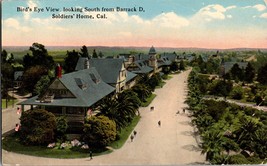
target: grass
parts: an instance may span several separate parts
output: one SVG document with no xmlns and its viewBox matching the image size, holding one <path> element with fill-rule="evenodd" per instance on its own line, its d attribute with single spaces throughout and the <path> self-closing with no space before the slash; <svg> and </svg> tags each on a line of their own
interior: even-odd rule
<svg viewBox="0 0 267 166">
<path fill-rule="evenodd" d="M 5 109 L 6 107 L 6 99 L 2 99 L 2 107 L 0 108 Z M 12 106 L 13 105 L 13 101 L 11 98 L 8 102 L 8 107 Z M 14 101 L 14 105 L 15 107 L 15 103 L 19 101 L 16 99 Z"/>
<path fill-rule="evenodd" d="M 48 148 L 45 146 L 31 146 L 27 145 L 27 146 L 20 143 L 18 138 L 19 137 L 14 134 L 13 134 L 6 137 L 2 140 L 2 148 L 8 151 L 23 154 L 35 156 L 53 158 L 82 158 L 89 157 L 89 150 L 85 150 L 75 147 L 73 148 L 59 149 L 56 147 L 52 149 Z M 111 150 L 109 150 L 105 148 L 106 149 L 90 149 L 94 152 L 93 155 L 96 156 L 106 154 L 111 152 Z"/>
<path fill-rule="evenodd" d="M 135 117 L 132 121 L 130 125 L 122 129 L 120 133 L 119 132 L 119 137 L 120 139 L 110 144 L 111 147 L 115 149 L 118 149 L 122 147 L 128 138 L 129 136 L 132 132 L 135 127 L 139 121 L 141 117 L 139 116 L 135 116 Z"/>
<path fill-rule="evenodd" d="M 156 94 L 151 94 L 146 100 L 146 102 L 142 102 L 141 105 L 143 107 L 147 107 L 153 100 L 156 96 Z"/>
<path fill-rule="evenodd" d="M 157 88 L 156 89 L 162 88 L 166 83 L 167 82 L 161 81 L 159 85 L 155 87 Z"/>
</svg>

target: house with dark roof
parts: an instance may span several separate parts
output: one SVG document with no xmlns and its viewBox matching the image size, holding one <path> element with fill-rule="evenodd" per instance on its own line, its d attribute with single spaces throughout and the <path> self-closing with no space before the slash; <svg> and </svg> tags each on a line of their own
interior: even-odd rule
<svg viewBox="0 0 267 166">
<path fill-rule="evenodd" d="M 97 71 L 100 75 L 104 82 L 112 86 L 116 89 L 116 92 L 120 92 L 129 87 L 133 86 L 132 84 L 135 82 L 134 79 L 137 75 L 133 73 L 128 72 L 125 67 L 124 63 L 124 59 L 120 58 L 106 58 L 102 59 L 94 58 L 88 60 L 87 58 L 80 57 L 76 66 L 76 70 L 80 70 L 88 68 L 95 67 Z"/>
<path fill-rule="evenodd" d="M 249 62 L 226 62 L 222 61 L 220 72 L 221 77 L 223 75 L 224 75 L 230 71 L 232 67 L 236 64 L 238 64 L 239 68 L 244 69 L 247 67 L 248 63 Z"/>
<path fill-rule="evenodd" d="M 58 77 L 54 79 L 50 85 L 45 91 L 45 92 L 38 96 L 35 96 L 18 104 L 22 106 L 22 110 L 24 111 L 24 105 L 30 105 L 32 109 L 34 106 L 40 108 L 44 109 L 53 113 L 56 115 L 65 115 L 67 118 L 69 124 L 78 124 L 82 125 L 84 119 L 87 114 L 88 109 L 92 107 L 103 99 L 105 96 L 114 95 L 116 89 L 104 82 L 94 67 L 90 67 L 90 68 L 62 75 L 62 77 Z"/>
</svg>

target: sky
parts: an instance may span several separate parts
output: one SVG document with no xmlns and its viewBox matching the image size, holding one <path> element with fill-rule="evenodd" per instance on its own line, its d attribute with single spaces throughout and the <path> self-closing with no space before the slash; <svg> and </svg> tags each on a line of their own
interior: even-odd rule
<svg viewBox="0 0 267 166">
<path fill-rule="evenodd" d="M 40 43 L 46 46 L 138 46 L 149 47 L 153 45 L 155 47 L 187 47 L 210 48 L 267 48 L 267 3 L 263 0 L 157 0 L 59 0 L 2 0 L 2 42 L 3 46 L 29 46 L 36 42 Z M 116 11 L 117 7 L 124 8 L 136 8 L 137 11 L 130 12 L 124 11 Z M 72 8 L 82 8 L 82 11 L 63 12 L 63 8 Z M 77 19 L 75 15 L 92 15 L 93 19 Z M 66 19 L 54 18 L 60 16 L 73 16 L 73 18 Z M 47 11 L 46 8 L 59 8 L 59 11 Z M 86 11 L 86 9 L 94 9 L 98 7 L 99 11 Z M 32 11 L 18 11 L 18 9 L 32 9 Z M 114 11 L 102 11 L 104 7 Z M 44 10 L 39 12 L 33 10 L 36 8 Z M 105 18 L 97 18 L 97 15 L 104 17 Z M 144 11 L 139 11 L 140 6 Z"/>
</svg>

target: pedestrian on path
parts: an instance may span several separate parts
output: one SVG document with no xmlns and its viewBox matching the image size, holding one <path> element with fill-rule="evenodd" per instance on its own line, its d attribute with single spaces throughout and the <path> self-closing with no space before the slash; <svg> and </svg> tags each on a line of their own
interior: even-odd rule
<svg viewBox="0 0 267 166">
<path fill-rule="evenodd" d="M 158 121 L 158 126 L 161 127 L 161 121 Z"/>
<path fill-rule="evenodd" d="M 90 159 L 90 160 L 94 159 L 92 157 L 92 153 L 91 149 L 89 153 Z"/>
<path fill-rule="evenodd" d="M 131 142 L 133 142 L 134 137 L 135 136 L 131 135 Z"/>
<path fill-rule="evenodd" d="M 150 109 L 150 111 L 153 111 L 154 110 L 154 106 L 153 105 Z"/>
<path fill-rule="evenodd" d="M 185 109 L 183 109 L 183 113 L 185 113 Z"/>
<path fill-rule="evenodd" d="M 135 137 L 137 133 L 138 132 L 134 130 L 133 133 Z"/>
</svg>

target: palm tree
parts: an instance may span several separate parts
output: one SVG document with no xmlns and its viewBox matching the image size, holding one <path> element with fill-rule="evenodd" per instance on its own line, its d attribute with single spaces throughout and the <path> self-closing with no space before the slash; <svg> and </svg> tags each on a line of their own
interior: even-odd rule
<svg viewBox="0 0 267 166">
<path fill-rule="evenodd" d="M 136 92 L 141 101 L 145 101 L 146 98 L 149 97 L 152 92 L 151 91 L 148 86 L 147 86 L 144 84 L 139 84 L 135 86 L 131 89 L 135 92 Z"/>
<path fill-rule="evenodd" d="M 212 162 L 212 160 L 216 157 L 220 156 L 223 150 L 223 144 L 225 143 L 223 139 L 223 136 L 221 132 L 217 130 L 210 130 L 206 132 L 202 135 L 203 140 L 202 147 L 202 152 L 200 153 L 205 154 L 206 152 L 206 160 Z"/>
<path fill-rule="evenodd" d="M 102 103 L 100 105 L 100 109 L 101 113 L 100 114 L 108 117 L 112 120 L 114 120 L 116 124 L 117 129 L 119 129 L 125 125 L 123 124 L 127 123 L 123 120 L 125 119 L 121 119 L 120 117 L 120 114 L 118 113 L 119 107 L 119 102 L 118 104 L 117 100 L 112 99 L 111 97 L 106 97 L 108 98 L 103 99 Z"/>
</svg>

